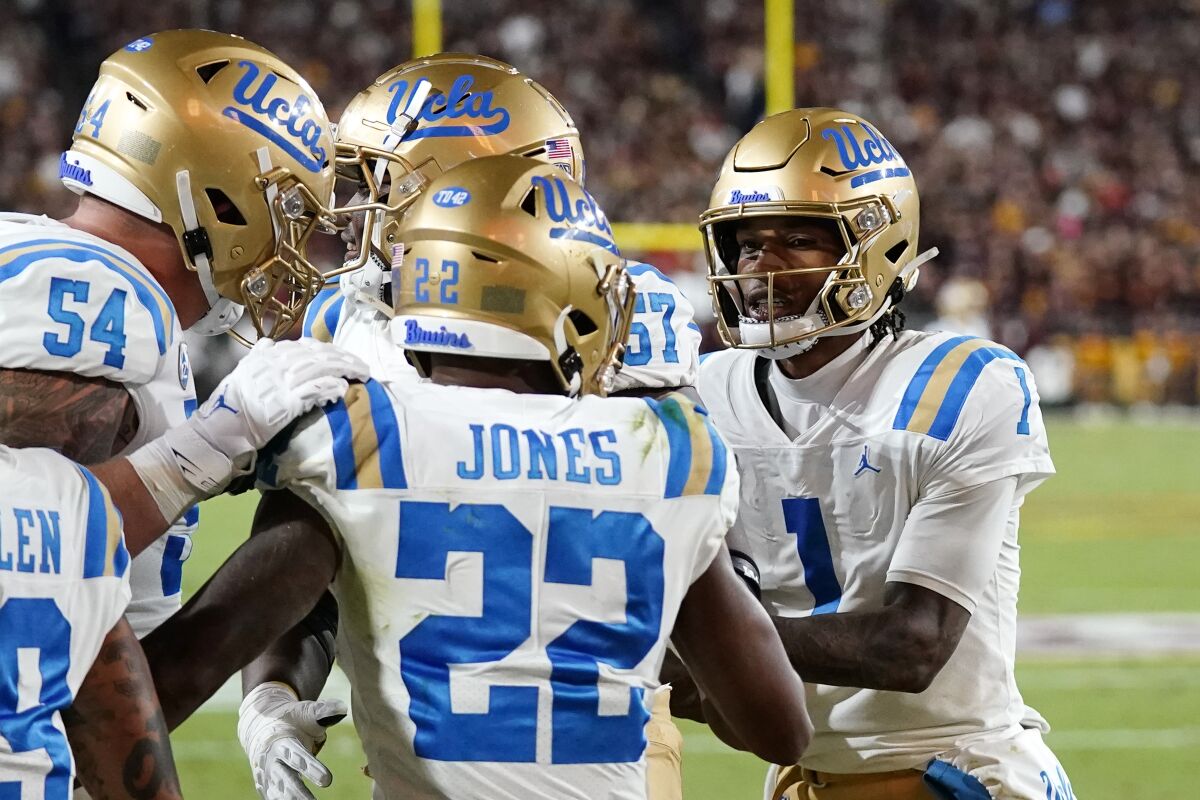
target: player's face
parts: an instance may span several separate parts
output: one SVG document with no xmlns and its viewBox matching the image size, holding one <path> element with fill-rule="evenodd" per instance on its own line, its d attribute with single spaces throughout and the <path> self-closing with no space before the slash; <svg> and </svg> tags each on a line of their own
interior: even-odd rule
<svg viewBox="0 0 1200 800">
<path fill-rule="evenodd" d="M 761 275 L 764 279 L 739 281 L 745 296 L 747 314 L 754 319 L 765 322 L 769 318 L 767 274 L 789 270 L 808 269 L 818 270 L 777 277 L 774 282 L 774 319 L 805 313 L 827 279 L 829 273 L 820 268 L 834 267 L 844 254 L 843 244 L 835 226 L 827 221 L 788 216 L 773 216 L 752 218 L 740 221 L 736 230 L 737 256 L 737 274 L 742 275 Z"/>
<path fill-rule="evenodd" d="M 351 215 L 349 223 L 341 232 L 340 236 L 346 247 L 345 261 L 350 261 L 357 257 L 362 245 L 362 239 L 367 211 L 360 211 Z M 364 184 L 360 184 L 360 188 L 349 201 L 350 205 L 366 204 L 370 199 L 370 195 Z M 380 188 L 380 193 L 383 198 L 387 198 L 390 191 L 390 179 L 385 176 Z"/>
</svg>

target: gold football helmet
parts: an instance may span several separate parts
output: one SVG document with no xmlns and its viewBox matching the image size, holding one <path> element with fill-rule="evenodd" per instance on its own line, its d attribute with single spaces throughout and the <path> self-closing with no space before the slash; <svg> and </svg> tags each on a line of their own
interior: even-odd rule
<svg viewBox="0 0 1200 800">
<path fill-rule="evenodd" d="M 807 350 L 819 336 L 859 333 L 877 320 L 916 283 L 918 266 L 936 255 L 936 248 L 918 257 L 919 200 L 915 181 L 902 157 L 874 126 L 854 114 L 831 108 L 804 108 L 779 113 L 760 122 L 736 144 L 724 161 L 707 209 L 700 217 L 700 228 L 705 238 L 714 308 L 722 337 L 728 346 L 758 350 L 769 358 L 784 358 Z M 844 256 L 835 267 L 778 270 L 767 275 L 767 319 L 760 322 L 747 313 L 742 281 L 763 277 L 737 275 L 738 249 L 735 236 L 739 220 L 789 215 L 830 220 L 835 224 L 844 246 Z M 806 313 L 775 318 L 774 284 L 777 278 L 812 272 L 829 272 L 828 278 Z"/>
<path fill-rule="evenodd" d="M 409 351 L 548 361 L 567 394 L 607 394 L 620 361 L 633 312 L 634 294 L 604 212 L 579 184 L 553 165 L 514 155 L 470 159 L 435 179 L 409 209 L 397 231 L 400 243 L 393 245 L 393 294 L 396 311 L 390 324 L 393 342 Z M 414 358 L 419 370 L 426 371 L 419 358 Z"/>
<path fill-rule="evenodd" d="M 395 239 L 396 228 L 405 209 L 425 187 L 445 171 L 468 159 L 489 155 L 516 154 L 549 162 L 581 182 L 585 165 L 577 128 L 564 107 L 542 86 L 503 62 L 473 54 L 443 53 L 403 63 L 380 76 L 350 102 L 337 126 L 338 175 L 356 183 L 366 201 L 340 209 L 342 213 L 366 212 L 358 257 L 347 262 L 337 273 L 372 265 L 377 273 L 387 267 L 381 255 Z M 367 283 L 380 280 L 382 275 L 366 278 Z"/>
<path fill-rule="evenodd" d="M 152 34 L 130 43 L 105 60 L 76 125 L 71 148 L 61 157 L 60 178 L 73 192 L 91 194 L 175 230 L 187 265 L 196 271 L 212 310 L 192 329 L 211 335 L 228 329 L 239 319 L 244 303 L 260 335 L 277 336 L 293 325 L 322 283 L 320 272 L 307 260 L 306 245 L 315 228 L 333 222 L 326 205 L 332 202 L 334 183 L 334 147 L 331 127 L 320 101 L 299 74 L 267 50 L 234 35 L 200 30 L 173 30 Z"/>
</svg>

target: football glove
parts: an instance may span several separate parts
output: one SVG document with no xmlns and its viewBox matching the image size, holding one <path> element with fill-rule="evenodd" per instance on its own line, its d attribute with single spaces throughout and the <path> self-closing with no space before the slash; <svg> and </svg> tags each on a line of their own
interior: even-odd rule
<svg viewBox="0 0 1200 800">
<path fill-rule="evenodd" d="M 357 357 L 330 344 L 307 339 L 277 342 L 261 338 L 190 419 L 133 453 L 128 459 L 157 503 L 165 521 L 171 522 L 196 502 L 220 492 L 233 476 L 248 474 L 253 468 L 257 451 L 293 421 L 311 409 L 338 400 L 348 389 L 348 380 L 365 380 L 369 374 L 366 364 Z"/>
<path fill-rule="evenodd" d="M 256 789 L 262 800 L 316 800 L 301 778 L 306 778 L 316 786 L 326 788 L 332 783 L 332 773 L 315 755 L 326 740 L 326 728 L 344 719 L 348 710 L 341 700 L 300 701 L 291 688 L 281 683 L 269 682 L 258 686 L 246 695 L 239 709 L 238 738 L 249 759 Z"/>
</svg>

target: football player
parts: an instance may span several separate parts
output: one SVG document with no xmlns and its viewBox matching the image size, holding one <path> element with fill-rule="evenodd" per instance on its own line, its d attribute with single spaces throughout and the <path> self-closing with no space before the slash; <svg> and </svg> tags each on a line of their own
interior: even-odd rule
<svg viewBox="0 0 1200 800">
<path fill-rule="evenodd" d="M 0 316 L 5 320 L 6 342 L 0 353 L 0 444 L 15 448 L 47 446 L 87 465 L 133 451 L 186 420 L 197 405 L 181 328 L 216 333 L 233 325 L 244 303 L 261 333 L 276 333 L 297 319 L 319 284 L 319 274 L 304 258 L 307 238 L 326 217 L 333 186 L 332 134 L 323 109 L 301 78 L 271 53 L 236 36 L 202 31 L 168 31 L 135 40 L 107 59 L 77 121 L 72 145 L 59 162 L 65 186 L 81 195 L 76 212 L 61 222 L 33 215 L 7 214 L 0 217 Z M 196 515 L 190 511 L 166 538 L 126 518 L 132 600 L 128 617 L 135 633 L 143 634 L 179 606 L 179 573 Z M 182 470 L 198 485 L 221 482 L 210 445 L 194 439 L 177 451 L 141 448 L 149 481 Z M 64 692 L 29 718 L 45 721 L 74 694 L 78 710 L 113 700 L 121 682 L 111 672 L 126 664 L 119 660 L 95 684 L 55 683 Z M 83 485 L 71 466 L 42 490 L 64 492 L 61 504 L 43 493 L 19 508 L 60 509 L 60 519 L 78 509 Z M 62 627 L 47 627 L 46 645 L 70 656 L 71 680 L 90 663 L 91 639 L 68 643 L 50 633 Z M 58 609 L 68 623 L 120 635 L 125 629 L 103 615 L 118 604 L 109 594 L 92 621 L 69 618 L 79 605 Z M 50 467 L 33 463 L 29 473 L 45 477 Z M 55 780 L 61 777 L 62 758 L 55 755 Z M 0 712 L 15 714 L 15 697 Z M 86 747 L 71 734 L 77 755 Z M 10 746 L 21 737 L 5 729 Z"/>
<path fill-rule="evenodd" d="M 611 385 L 632 313 L 633 295 L 604 214 L 582 188 L 555 167 L 512 155 L 468 161 L 433 180 L 398 230 L 406 261 L 393 277 L 395 311 L 389 331 L 431 383 L 380 373 L 326 411 L 306 417 L 259 471 L 265 494 L 251 538 L 179 614 L 152 635 L 175 642 L 152 653 L 155 676 L 184 689 L 184 709 L 194 708 L 251 654 L 237 637 L 204 635 L 233 609 L 253 615 L 259 635 L 270 638 L 298 622 L 330 583 L 340 608 L 339 657 L 352 682 L 355 719 L 379 798 L 645 798 L 646 696 L 657 680 L 669 636 L 706 692 L 705 707 L 725 739 L 773 761 L 804 749 L 808 728 L 801 688 L 766 617 L 734 572 L 722 540 L 736 509 L 736 472 L 703 410 L 678 393 L 660 399 L 602 398 Z M 277 736 L 276 721 L 264 714 L 243 734 L 251 741 Z M 448 208 L 437 201 L 448 187 L 462 194 Z M 445 277 L 434 290 L 424 283 L 437 266 Z"/>
<path fill-rule="evenodd" d="M 1041 736 L 1048 726 L 1024 704 L 1014 678 L 1019 512 L 1024 496 L 1054 472 L 1032 373 L 1019 357 L 1000 345 L 977 337 L 904 330 L 898 304 L 915 283 L 919 266 L 937 251 L 918 255 L 919 203 L 915 180 L 900 154 L 874 125 L 846 111 L 810 107 L 770 116 L 738 142 L 725 161 L 702 221 L 721 333 L 730 348 L 705 359 L 698 388 L 717 428 L 729 441 L 742 476 L 742 503 L 728 546 L 760 572 L 762 601 L 774 618 L 794 668 L 806 683 L 816 731 L 812 746 L 795 766 L 772 770 L 767 798 L 1070 798 L 1069 781 Z M 701 716 L 680 692 L 675 711 Z"/>
<path fill-rule="evenodd" d="M 322 290 L 305 314 L 303 334 L 337 344 L 392 372 L 416 374 L 387 334 L 392 308 L 389 283 L 392 264 L 399 261 L 397 231 L 407 208 L 441 173 L 468 159 L 495 154 L 515 154 L 546 162 L 582 182 L 586 168 L 579 133 L 569 113 L 544 87 L 502 62 L 478 55 L 446 53 L 406 62 L 384 73 L 349 103 L 337 127 L 338 172 L 363 189 L 354 228 L 346 229 L 348 273 Z M 626 266 L 638 294 L 623 363 L 612 391 L 631 395 L 660 393 L 696 383 L 700 337 L 690 302 L 669 278 L 650 264 L 629 261 Z M 243 729 L 253 724 L 258 713 L 287 714 L 287 691 L 301 690 L 317 676 L 321 685 L 333 654 L 331 633 L 337 607 L 326 598 L 314 617 L 242 673 L 248 698 L 242 707 Z M 681 737 L 669 717 L 669 689 L 664 685 L 657 694 L 651 726 L 650 775 L 655 800 L 678 800 L 683 795 L 679 768 Z M 316 708 L 302 701 L 294 710 L 302 715 L 318 714 L 333 718 L 344 712 L 336 703 Z M 307 650 L 326 665 L 316 676 L 306 676 L 306 663 L 295 655 Z M 434 289 L 453 276 L 432 266 L 422 282 Z M 451 190 L 435 201 L 451 208 L 459 197 Z M 316 781 L 328 780 L 322 768 L 314 766 Z M 297 739 L 312 746 L 311 737 L 297 730 Z M 252 763 L 264 761 L 265 753 L 249 753 Z"/>
<path fill-rule="evenodd" d="M 258 449 L 306 410 L 344 395 L 347 378 L 366 378 L 366 366 L 329 345 L 309 341 L 276 343 L 266 338 L 258 343 L 192 418 L 131 454 L 87 469 L 68 459 L 78 455 L 76 444 L 68 441 L 61 454 L 45 448 L 11 448 L 0 444 L 0 483 L 6 490 L 0 505 L 0 660 L 6 680 L 0 686 L 0 786 L 13 787 L 17 794 L 63 800 L 70 796 L 75 767 L 83 785 L 92 796 L 110 798 L 168 798 L 180 796 L 166 729 L 143 653 L 124 612 L 129 599 L 129 556 L 145 548 L 187 508 L 219 490 L 234 474 L 248 470 Z M 128 546 L 121 522 L 132 525 Z M 0 424 L 7 426 L 6 411 L 0 411 Z"/>
</svg>

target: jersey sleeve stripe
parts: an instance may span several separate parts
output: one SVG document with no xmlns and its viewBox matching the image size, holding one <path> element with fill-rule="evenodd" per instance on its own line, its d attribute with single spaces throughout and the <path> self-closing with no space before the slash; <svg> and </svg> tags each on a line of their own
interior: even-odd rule
<svg viewBox="0 0 1200 800">
<path fill-rule="evenodd" d="M 399 428 L 391 402 L 386 390 L 378 381 L 370 380 L 365 384 L 357 383 L 351 385 L 343 400 L 324 409 L 333 434 L 333 447 L 337 490 L 393 488 L 407 488 L 399 439 Z"/>
<path fill-rule="evenodd" d="M 934 349 L 924 360 L 907 386 L 893 424 L 893 430 L 907 430 L 920 402 L 933 375 L 947 355 L 961 344 L 979 337 L 959 336 L 947 340 Z"/>
<path fill-rule="evenodd" d="M 344 300 L 339 284 L 330 284 L 317 293 L 306 312 L 302 327 L 302 335 L 321 341 L 331 342 L 333 338 Z"/>
<path fill-rule="evenodd" d="M 711 440 L 712 458 L 712 466 L 707 484 L 704 489 L 704 494 L 715 495 L 720 495 L 725 482 L 727 465 L 727 451 L 725 443 L 720 437 L 704 409 L 697 409 L 704 413 L 704 422 Z"/>
<path fill-rule="evenodd" d="M 1032 398 L 1026 377 L 1025 369 L 1019 367 L 1014 367 L 1014 371 L 1019 381 L 1024 397 L 1024 402 L 1021 415 L 1018 424 L 1017 431 L 1018 435 L 1030 435 L 1029 412 L 1032 402 Z"/>
<path fill-rule="evenodd" d="M 920 396 L 905 425 L 900 422 L 905 409 L 903 404 L 892 427 L 926 434 L 943 442 L 949 439 L 969 395 L 985 367 L 998 357 L 1020 361 L 1019 357 L 1007 349 L 980 338 L 968 337 L 947 351 L 930 372 Z M 930 355 L 920 369 L 925 370 L 934 354 Z M 906 402 L 913 388 L 911 383 L 905 397 Z M 938 348 L 944 347 L 949 341 Z"/>
<path fill-rule="evenodd" d="M 357 489 L 355 455 L 352 443 L 352 431 L 345 397 L 332 404 L 323 407 L 323 411 L 330 427 L 333 440 L 332 447 L 335 470 L 336 486 L 337 490 Z"/>
<path fill-rule="evenodd" d="M 407 484 L 402 455 L 400 433 L 393 405 L 387 391 L 383 385 L 374 379 L 369 379 L 365 385 L 369 401 L 373 425 L 377 438 L 377 444 L 375 456 L 378 462 L 378 471 L 381 481 L 380 488 L 395 489 L 407 489 Z"/>
<path fill-rule="evenodd" d="M 674 399 L 670 398 L 658 401 L 648 398 L 642 398 L 658 418 L 667 436 L 669 454 L 664 498 L 681 497 L 691 471 L 691 435 L 682 409 Z"/>
<path fill-rule="evenodd" d="M 75 465 L 85 480 L 88 490 L 86 526 L 83 565 L 83 578 L 108 576 L 123 577 L 129 562 L 129 555 L 124 542 L 121 516 L 105 489 L 89 470 L 81 466 Z"/>
<path fill-rule="evenodd" d="M 64 240 L 36 240 L 0 249 L 0 283 L 20 274 L 32 264 L 46 259 L 59 258 L 79 263 L 94 261 L 102 264 L 128 281 L 141 305 L 147 309 L 153 321 L 160 354 L 165 354 L 169 343 L 168 323 L 174 329 L 174 308 L 164 290 L 140 268 L 112 253 L 90 245 Z"/>
</svg>

